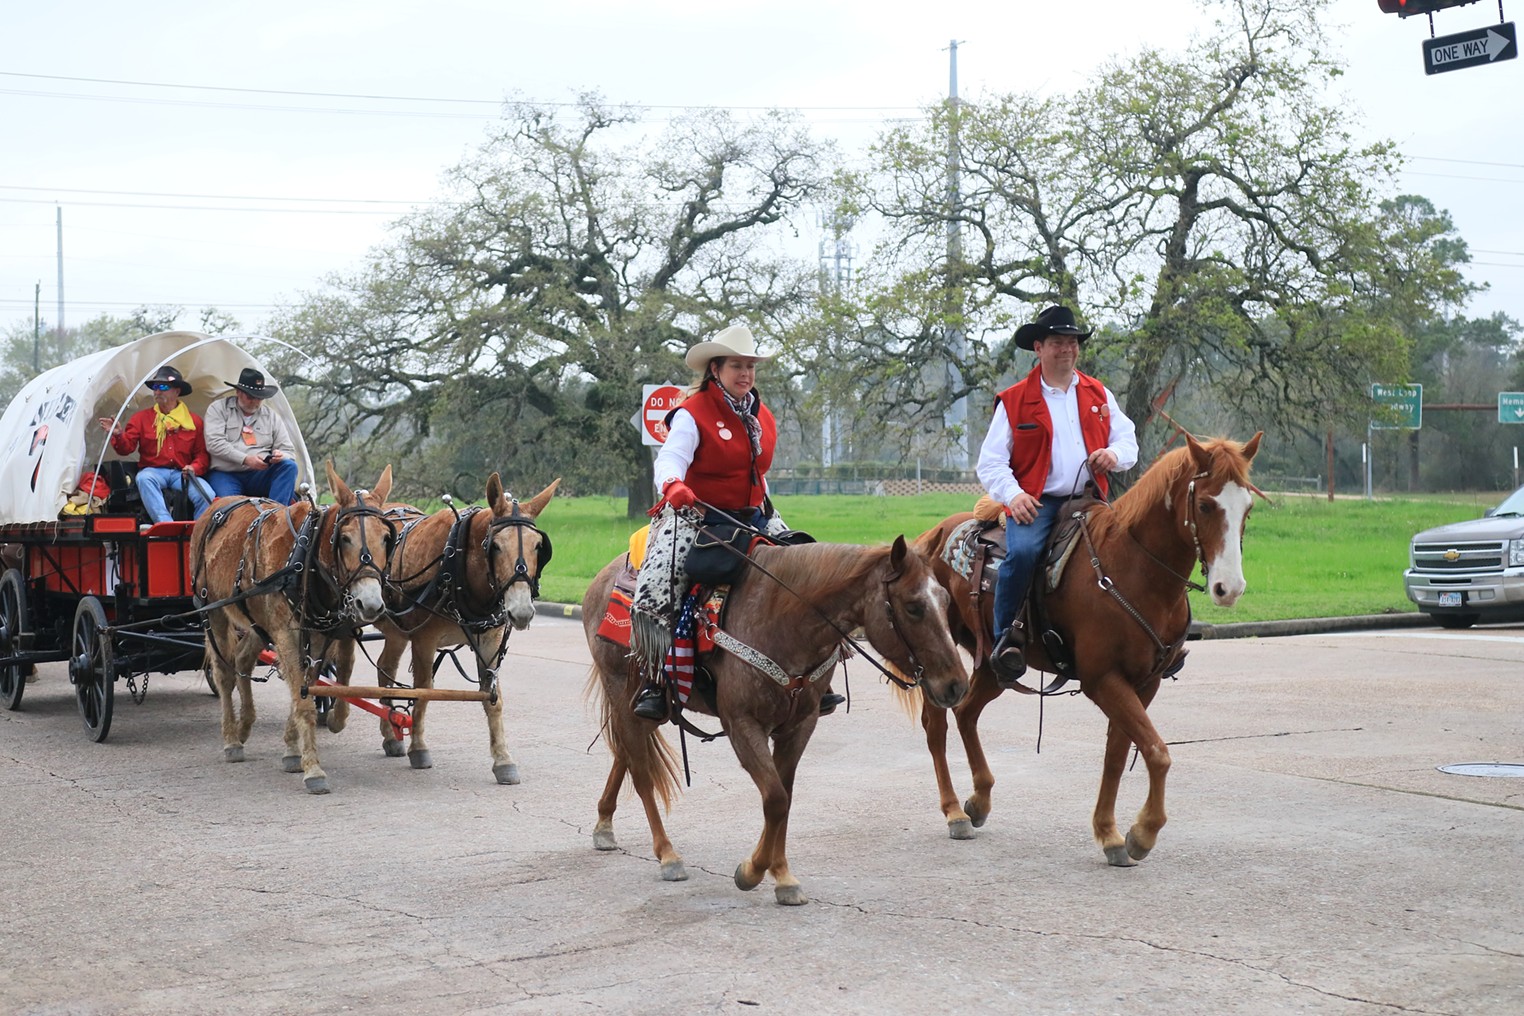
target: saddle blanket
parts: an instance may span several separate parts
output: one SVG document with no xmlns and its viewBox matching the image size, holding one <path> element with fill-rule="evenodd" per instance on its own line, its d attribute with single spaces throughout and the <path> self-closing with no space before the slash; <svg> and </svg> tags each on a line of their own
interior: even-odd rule
<svg viewBox="0 0 1524 1016">
<path fill-rule="evenodd" d="M 627 649 L 630 648 L 631 628 L 630 612 L 634 597 L 638 572 L 627 559 L 625 565 L 616 577 L 606 609 L 595 634 Z M 728 586 L 712 590 L 704 603 L 701 617 L 696 619 L 695 648 L 699 655 L 714 649 L 713 630 L 719 627 L 721 612 L 729 590 Z"/>
</svg>

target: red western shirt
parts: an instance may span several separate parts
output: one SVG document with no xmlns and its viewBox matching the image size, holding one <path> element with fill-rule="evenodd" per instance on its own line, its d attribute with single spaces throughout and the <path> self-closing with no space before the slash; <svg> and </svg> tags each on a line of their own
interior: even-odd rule
<svg viewBox="0 0 1524 1016">
<path fill-rule="evenodd" d="M 1041 497 L 1051 467 L 1053 434 L 1053 425 L 1043 392 L 1039 364 L 1025 378 L 998 394 L 998 400 L 1005 408 L 1013 436 L 1010 464 L 1013 474 L 1023 490 L 1035 497 Z M 1105 386 L 1095 379 L 1076 370 L 1075 379 L 1081 434 L 1087 453 L 1107 447 L 1110 439 L 1110 415 Z M 1094 478 L 1102 497 L 1106 497 L 1109 477 L 1103 472 Z"/>
</svg>

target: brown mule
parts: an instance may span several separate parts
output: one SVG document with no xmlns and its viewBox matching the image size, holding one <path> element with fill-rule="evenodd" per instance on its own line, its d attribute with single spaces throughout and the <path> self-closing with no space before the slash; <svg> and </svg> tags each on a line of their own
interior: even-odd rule
<svg viewBox="0 0 1524 1016">
<path fill-rule="evenodd" d="M 249 680 L 266 637 L 275 645 L 279 668 L 290 694 L 283 763 L 286 772 L 302 772 L 307 791 L 318 795 L 330 791 L 316 748 L 314 700 L 302 690 L 325 661 L 347 676 L 352 662 L 356 628 L 381 617 L 385 610 L 382 581 L 393 540 L 393 528 L 380 511 L 393 483 L 388 465 L 372 490 L 352 491 L 327 463 L 327 476 L 336 504 L 319 507 L 304 499 L 289 507 L 264 498 L 220 497 L 192 528 L 189 564 L 195 596 L 199 604 L 225 603 L 206 611 L 206 654 L 221 702 L 225 760 L 240 763 L 255 714 Z M 236 716 L 232 700 L 236 684 L 241 705 Z"/>
<path fill-rule="evenodd" d="M 768 873 L 775 879 L 775 899 L 782 904 L 804 904 L 808 899 L 789 867 L 785 847 L 796 768 L 817 723 L 819 701 L 845 633 L 861 625 L 872 647 L 906 674 L 917 674 L 923 695 L 943 708 L 955 705 L 968 689 L 967 671 L 948 630 L 948 595 L 933 579 L 928 560 L 898 537 L 892 547 L 810 544 L 756 549 L 752 559 L 774 577 L 751 568 L 733 587 L 727 604 L 725 631 L 777 668 L 778 676 L 767 674 L 768 662 L 746 663 L 731 651 L 716 651 L 700 662 L 715 678 L 717 715 L 743 768 L 753 778 L 763 802 L 763 831 L 754 849 L 736 868 L 734 883 L 743 890 L 754 889 Z M 583 601 L 584 626 L 594 664 L 589 692 L 601 702 L 602 727 L 614 762 L 599 803 L 593 845 L 600 850 L 617 850 L 612 821 L 625 776 L 629 776 L 644 806 L 663 880 L 676 881 L 687 878 L 683 862 L 665 833 L 660 811 L 671 804 L 678 786 L 674 755 L 658 724 L 635 716 L 628 705 L 642 681 L 625 648 L 596 635 L 614 579 L 625 560 L 621 555 L 598 573 Z M 687 708 L 709 713 L 695 695 Z"/>
<path fill-rule="evenodd" d="M 1166 820 L 1164 795 L 1171 754 L 1146 713 L 1166 670 L 1177 663 L 1190 618 L 1186 584 L 1199 561 L 1214 604 L 1231 607 L 1244 591 L 1241 542 L 1256 490 L 1247 476 L 1262 435 L 1245 442 L 1187 439 L 1187 446 L 1165 454 L 1113 505 L 1094 509 L 1056 589 L 1046 594 L 1047 619 L 1071 647 L 1080 691 L 1100 708 L 1109 721 L 1101 784 L 1092 819 L 1093 834 L 1111 865 L 1130 866 L 1150 853 Z M 977 659 L 969 696 L 953 710 L 972 776 L 974 793 L 960 806 L 946 759 L 947 709 L 923 697 L 920 711 L 950 837 L 968 840 L 989 816 L 994 780 L 978 734 L 978 720 L 984 708 L 1002 692 L 987 658 Z M 960 512 L 917 537 L 916 546 L 933 560 L 936 579 L 951 594 L 950 626 L 960 646 L 977 655 L 979 626 L 989 633 L 993 595 L 984 595 L 982 616 L 975 616 L 968 581 L 949 566 L 942 556 L 951 532 L 974 515 Z M 1116 824 L 1115 801 L 1130 745 L 1138 748 L 1150 776 L 1147 799 L 1124 839 Z M 1027 660 L 1033 668 L 1055 672 L 1040 637 L 1029 638 Z M 1092 548 L 1100 570 L 1091 567 Z"/>
<path fill-rule="evenodd" d="M 505 493 L 499 475 L 493 472 L 486 485 L 486 508 L 457 513 L 448 507 L 428 516 L 412 506 L 392 505 L 386 511 L 403 526 L 388 574 L 389 613 L 375 624 L 386 640 L 377 666 L 381 685 L 394 685 L 403 648 L 410 647 L 413 687 L 432 688 L 440 648 L 471 645 L 476 663 L 476 677 L 483 692 L 494 693 L 483 705 L 487 719 L 494 776 L 500 784 L 519 784 L 519 771 L 507 747 L 502 721 L 503 693 L 496 674 L 511 631 L 527 628 L 534 615 L 539 578 L 550 557 L 550 538 L 534 524 L 559 485 L 559 478 L 523 505 Z M 413 768 L 429 768 L 432 764 L 424 733 L 427 699 L 415 703 L 407 755 Z M 403 754 L 403 746 L 388 718 L 380 719 L 384 754 L 395 757 Z M 335 711 L 348 705 L 341 698 Z"/>
</svg>

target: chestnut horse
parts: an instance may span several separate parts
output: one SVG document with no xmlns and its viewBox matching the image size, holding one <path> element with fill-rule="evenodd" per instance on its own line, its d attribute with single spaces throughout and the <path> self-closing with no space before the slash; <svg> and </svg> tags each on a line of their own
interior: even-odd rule
<svg viewBox="0 0 1524 1016">
<path fill-rule="evenodd" d="M 325 660 L 347 675 L 352 661 L 355 629 L 384 615 L 383 578 L 394 538 L 393 527 L 380 510 L 392 486 L 391 466 L 386 466 L 372 491 L 352 490 L 337 476 L 330 461 L 326 473 L 336 504 L 319 507 L 303 498 L 290 507 L 262 497 L 220 497 L 192 528 L 189 564 L 195 601 L 206 610 L 206 656 L 221 699 L 224 755 L 227 762 L 241 762 L 255 714 L 249 678 L 267 639 L 272 642 L 292 701 L 285 728 L 284 770 L 303 773 L 307 792 L 322 795 L 330 790 L 316 750 L 314 700 L 302 693 L 308 680 Z M 236 683 L 241 706 L 235 718 L 232 693 Z"/>
<path fill-rule="evenodd" d="M 1124 495 L 1092 511 L 1055 590 L 1045 593 L 1046 621 L 1071 648 L 1079 688 L 1109 719 L 1102 777 L 1092 821 L 1093 834 L 1111 865 L 1131 866 L 1150 852 L 1166 819 L 1164 799 L 1170 752 L 1146 713 L 1166 671 L 1179 661 L 1191 616 L 1186 591 L 1198 560 L 1214 604 L 1231 607 L 1245 591 L 1240 544 L 1256 490 L 1247 477 L 1262 434 L 1245 443 L 1216 439 L 1199 442 L 1187 434 L 1187 446 L 1166 453 Z M 976 659 L 970 694 L 954 711 L 975 789 L 960 807 L 946 761 L 947 709 L 923 697 L 920 713 L 951 838 L 968 840 L 989 815 L 994 781 L 978 735 L 978 720 L 984 708 L 1001 693 L 987 657 Z M 975 516 L 965 512 L 950 517 L 917 538 L 916 546 L 933 559 L 936 577 L 951 595 L 950 626 L 959 645 L 978 656 L 978 625 L 990 632 L 993 593 L 982 596 L 982 616 L 976 616 L 968 580 L 950 567 L 942 553 L 952 531 Z M 1136 745 L 1148 769 L 1149 787 L 1145 802 L 1124 840 L 1115 822 L 1116 797 L 1130 745 Z M 1039 636 L 1028 638 L 1027 662 L 1037 670 L 1056 671 Z M 1033 584 L 1048 580 L 1040 567 Z"/>
<path fill-rule="evenodd" d="M 481 691 L 491 696 L 483 704 L 487 719 L 494 775 L 500 784 L 518 784 L 520 775 L 505 742 L 502 721 L 502 693 L 496 674 L 508 644 L 509 628 L 524 630 L 533 619 L 540 575 L 551 556 L 551 539 L 534 524 L 559 484 L 559 478 L 523 505 L 505 492 L 497 472 L 486 483 L 486 508 L 469 508 L 459 513 L 449 506 L 430 515 L 408 505 L 387 505 L 387 514 L 401 526 L 388 574 L 388 614 L 375 624 L 386 640 L 377 665 L 380 685 L 394 685 L 403 648 L 411 647 L 411 670 L 414 688 L 432 688 L 441 647 L 471 646 L 476 660 L 476 677 Z M 424 735 L 427 700 L 419 699 L 414 706 L 408 756 L 413 769 L 432 767 Z M 403 754 L 403 746 L 389 718 L 381 717 L 383 753 L 394 758 Z M 348 701 L 340 698 L 328 720 L 331 730 L 342 729 Z"/>
<path fill-rule="evenodd" d="M 738 865 L 733 880 L 741 890 L 753 889 L 771 872 L 778 904 L 802 904 L 808 901 L 786 858 L 786 836 L 797 765 L 816 725 L 821 692 L 842 648 L 845 633 L 861 626 L 874 649 L 903 673 L 916 675 L 921 693 L 940 708 L 955 706 L 969 688 L 966 666 L 948 631 L 948 594 L 933 578 L 929 561 L 898 537 L 891 547 L 814 544 L 757 548 L 750 566 L 731 590 L 725 610 L 724 633 L 742 644 L 733 651 L 754 655 L 754 665 L 727 651 L 715 651 L 699 662 L 715 679 L 715 709 L 691 696 L 687 709 L 717 715 L 741 764 L 755 782 L 763 803 L 763 831 L 753 851 Z M 596 634 L 616 576 L 626 561 L 623 554 L 598 573 L 583 601 L 583 622 L 594 666 L 588 692 L 601 701 L 602 726 L 614 759 L 600 802 L 593 846 L 600 850 L 617 850 L 612 819 L 627 774 L 643 804 L 664 881 L 685 880 L 684 863 L 665 833 L 658 804 L 669 808 L 678 787 L 674 754 L 656 722 L 635 717 L 630 704 L 642 681 L 626 649 Z"/>
</svg>

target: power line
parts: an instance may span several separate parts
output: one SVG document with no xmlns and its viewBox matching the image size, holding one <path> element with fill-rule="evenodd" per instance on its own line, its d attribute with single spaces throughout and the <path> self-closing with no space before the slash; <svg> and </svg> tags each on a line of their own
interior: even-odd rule
<svg viewBox="0 0 1524 1016">
<path fill-rule="evenodd" d="M 324 92 L 191 84 L 66 76 L 7 71 L 0 71 L 0 76 L 72 82 L 190 90 L 370 101 L 393 101 L 452 104 L 481 104 L 499 106 L 510 100 Z M 747 106 L 631 104 L 643 109 L 765 111 L 777 108 L 786 108 L 801 111 L 871 111 L 916 110 L 916 106 Z M 560 108 L 576 108 L 581 102 L 522 100 L 528 104 Z"/>
<path fill-rule="evenodd" d="M 161 210 L 218 211 L 293 214 L 393 216 L 400 214 L 398 210 L 291 208 L 244 206 L 185 205 L 89 201 L 69 201 L 69 207 L 89 207 L 134 208 Z M 60 204 L 55 200 L 0 197 L 0 202 L 51 205 Z"/>
<path fill-rule="evenodd" d="M 436 201 L 412 201 L 404 199 L 389 199 L 308 197 L 206 194 L 174 192 L 126 191 L 83 188 L 69 188 L 16 185 L 0 185 L 0 190 L 27 191 L 40 191 L 75 194 L 96 194 L 116 196 L 128 196 L 210 200 L 292 201 L 299 202 L 323 202 L 353 204 L 408 204 L 441 203 Z"/>
</svg>

